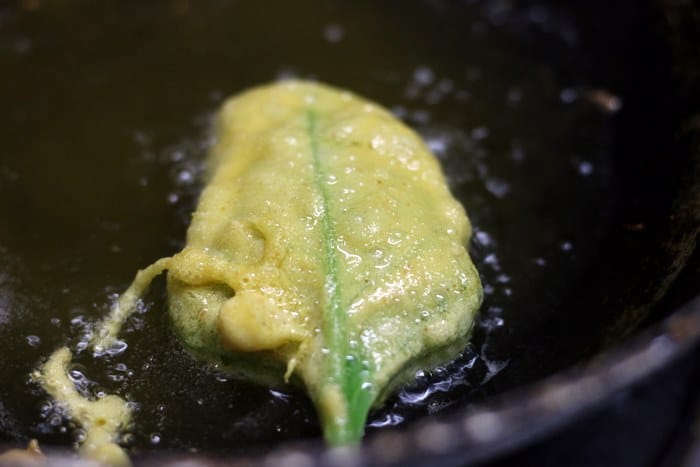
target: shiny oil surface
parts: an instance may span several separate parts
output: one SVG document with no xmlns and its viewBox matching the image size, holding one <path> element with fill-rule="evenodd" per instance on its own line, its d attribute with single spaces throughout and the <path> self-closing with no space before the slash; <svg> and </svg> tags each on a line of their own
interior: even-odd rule
<svg viewBox="0 0 700 467">
<path fill-rule="evenodd" d="M 550 316 L 567 312 L 572 291 L 595 257 L 598 245 L 608 229 L 612 202 L 610 125 L 621 102 L 599 85 L 590 70 L 576 22 L 564 13 L 541 6 L 512 9 L 508 2 L 448 1 L 377 2 L 363 1 L 110 1 L 25 1 L 0 8 L 0 351 L 0 440 L 13 442 L 36 436 L 44 444 L 70 444 L 75 433 L 58 408 L 29 379 L 30 372 L 55 348 L 68 342 L 77 351 L 85 346 L 85 335 L 139 268 L 180 249 L 201 184 L 201 165 L 211 138 L 207 127 L 221 99 L 253 85 L 287 77 L 315 78 L 377 100 L 419 131 L 442 162 L 454 193 L 465 205 L 476 228 L 470 249 L 486 285 L 486 297 L 471 343 L 454 363 L 421 372 L 370 417 L 371 431 L 479 400 L 520 383 L 503 375 L 528 347 L 556 337 L 536 334 Z M 129 346 L 112 356 L 96 359 L 86 351 L 79 354 L 72 376 L 87 396 L 117 391 L 137 407 L 135 428 L 124 437 L 135 455 L 161 449 L 236 452 L 284 440 L 319 436 L 311 403 L 295 388 L 268 389 L 235 380 L 190 358 L 172 337 L 164 306 L 163 281 L 154 285 L 142 310 L 129 321 L 123 335 Z"/>
</svg>

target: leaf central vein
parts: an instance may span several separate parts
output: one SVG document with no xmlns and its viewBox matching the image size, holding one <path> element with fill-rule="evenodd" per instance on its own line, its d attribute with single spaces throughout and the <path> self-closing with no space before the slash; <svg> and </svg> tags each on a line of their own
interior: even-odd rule
<svg viewBox="0 0 700 467">
<path fill-rule="evenodd" d="M 319 143 L 316 111 L 309 109 L 307 115 L 307 129 L 309 137 L 314 173 L 314 182 L 321 198 L 322 206 L 321 219 L 323 251 L 325 275 L 324 282 L 324 290 L 327 302 L 324 308 L 325 314 L 323 326 L 329 353 L 331 382 L 342 388 L 346 387 L 345 362 L 345 315 L 341 307 L 341 288 L 339 284 L 336 234 L 330 211 L 330 198 L 325 182 L 326 174 L 322 165 Z"/>
</svg>

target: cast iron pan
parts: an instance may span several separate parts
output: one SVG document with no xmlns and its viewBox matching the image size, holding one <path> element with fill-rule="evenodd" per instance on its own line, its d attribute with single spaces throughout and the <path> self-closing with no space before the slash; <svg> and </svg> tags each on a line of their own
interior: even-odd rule
<svg viewBox="0 0 700 467">
<path fill-rule="evenodd" d="M 0 8 L 0 135 L 0 351 L 0 442 L 13 447 L 35 437 L 58 461 L 73 439 L 72 427 L 27 375 L 55 348 L 66 343 L 80 350 L 82 337 L 141 266 L 179 249 L 201 184 L 198 177 L 209 140 L 206 128 L 221 99 L 252 85 L 289 76 L 317 79 L 350 89 L 381 102 L 419 131 L 442 161 L 452 189 L 467 207 L 476 229 L 470 249 L 486 285 L 486 297 L 471 343 L 453 363 L 424 371 L 371 414 L 366 442 L 359 451 L 324 451 L 312 406 L 297 388 L 274 391 L 231 379 L 192 360 L 172 337 L 165 312 L 163 281 L 153 286 L 144 310 L 127 323 L 125 351 L 105 360 L 80 352 L 72 376 L 85 393 L 119 392 L 137 403 L 136 428 L 124 439 L 137 463 L 191 459 L 207 464 L 218 460 L 295 465 L 352 463 L 457 465 L 492 460 L 559 432 L 629 388 L 652 380 L 696 353 L 700 332 L 697 241 L 699 221 L 697 119 L 697 15 L 691 3 L 522 1 L 323 1 L 275 2 L 215 1 L 93 2 L 77 1 L 24 1 Z"/>
</svg>

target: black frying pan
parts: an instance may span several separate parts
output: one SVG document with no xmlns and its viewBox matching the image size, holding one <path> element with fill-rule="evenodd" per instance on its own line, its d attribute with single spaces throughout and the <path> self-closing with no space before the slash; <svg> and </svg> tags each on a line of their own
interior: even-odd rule
<svg viewBox="0 0 700 467">
<path fill-rule="evenodd" d="M 16 445 L 36 436 L 46 448 L 69 445 L 72 431 L 41 392 L 26 381 L 28 372 L 56 347 L 67 342 L 77 347 L 82 332 L 108 309 L 109 295 L 123 290 L 137 268 L 178 249 L 199 188 L 197 178 L 206 146 L 208 120 L 223 97 L 251 85 L 287 75 L 313 77 L 352 89 L 385 104 L 423 134 L 442 161 L 456 195 L 464 202 L 477 229 L 471 249 L 489 291 L 471 343 L 453 363 L 421 374 L 372 415 L 363 460 L 375 463 L 484 460 L 542 437 L 692 351 L 698 336 L 697 302 L 661 325 L 661 320 L 698 293 L 697 259 L 692 260 L 698 231 L 698 157 L 692 113 L 697 107 L 691 6 L 643 2 L 461 2 L 276 2 L 263 6 L 253 2 L 69 2 L 23 2 L 0 9 L 0 85 L 3 149 L 0 155 L 0 343 L 0 375 L 9 383 L 0 387 L 0 441 Z M 119 391 L 138 401 L 137 428 L 128 441 L 136 459 L 197 450 L 199 456 L 263 456 L 278 443 L 305 440 L 290 459 L 338 461 L 320 451 L 315 416 L 306 398 L 294 389 L 280 393 L 229 379 L 191 360 L 169 334 L 162 283 L 151 291 L 148 312 L 135 317 L 127 330 L 128 350 L 106 362 L 80 354 L 75 376 L 86 392 Z M 594 363 L 541 384 L 537 381 L 598 355 Z M 673 345 L 660 352 L 652 335 L 670 336 Z M 631 369 L 619 376 L 610 369 L 629 364 Z M 274 448 L 271 456 L 283 456 L 288 448 Z"/>
</svg>

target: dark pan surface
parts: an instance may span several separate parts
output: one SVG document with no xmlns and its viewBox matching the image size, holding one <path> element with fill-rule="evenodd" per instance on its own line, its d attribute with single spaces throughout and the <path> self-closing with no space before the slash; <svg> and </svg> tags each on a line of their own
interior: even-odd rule
<svg viewBox="0 0 700 467">
<path fill-rule="evenodd" d="M 67 445 L 72 439 L 71 427 L 40 391 L 28 383 L 28 373 L 55 348 L 67 342 L 80 349 L 83 335 L 142 266 L 179 249 L 199 188 L 201 162 L 209 142 L 206 128 L 221 98 L 255 84 L 286 76 L 314 78 L 353 90 L 383 103 L 423 134 L 442 162 L 455 194 L 464 202 L 477 230 L 471 247 L 488 292 L 472 343 L 455 363 L 422 374 L 371 416 L 370 431 L 418 419 L 457 404 L 463 407 L 528 383 L 591 356 L 634 332 L 650 316 L 648 305 L 661 297 L 689 253 L 688 229 L 680 215 L 671 222 L 677 193 L 685 182 L 683 149 L 669 144 L 679 125 L 670 54 L 652 2 L 623 2 L 595 16 L 596 2 L 573 8 L 560 3 L 451 1 L 397 2 L 346 1 L 254 2 L 177 0 L 153 2 L 24 2 L 0 10 L 0 136 L 0 352 L 0 376 L 9 383 L 0 385 L 0 441 L 14 443 L 36 436 L 44 444 Z M 190 359 L 172 338 L 165 315 L 162 283 L 154 286 L 145 310 L 130 321 L 125 336 L 129 347 L 111 358 L 96 360 L 83 351 L 73 375 L 86 394 L 117 391 L 137 403 L 136 428 L 126 439 L 136 455 L 163 450 L 239 453 L 285 440 L 318 437 L 315 416 L 306 398 L 296 390 L 273 391 L 233 380 Z"/>
</svg>

